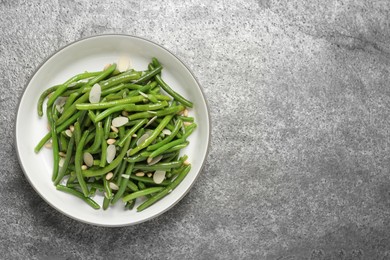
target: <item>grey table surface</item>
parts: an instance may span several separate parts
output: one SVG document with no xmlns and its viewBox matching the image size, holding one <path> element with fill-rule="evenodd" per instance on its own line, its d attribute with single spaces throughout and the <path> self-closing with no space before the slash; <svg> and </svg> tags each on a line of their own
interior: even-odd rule
<svg viewBox="0 0 390 260">
<path fill-rule="evenodd" d="M 390 92 L 389 83 L 390 48 L 389 1 L 270 1 L 185 1 L 21 1 L 1 0 L 0 5 L 0 104 L 1 112 L 0 245 L 1 259 L 145 259 L 390 259 L 390 159 L 389 118 Z M 40 198 L 27 181 L 19 165 L 14 146 L 14 126 L 17 104 L 25 86 L 39 64 L 61 47 L 82 38 L 103 33 L 120 33 L 144 37 L 168 48 L 187 64 L 198 78 L 209 102 L 212 124 L 211 144 L 205 167 L 193 188 L 183 200 L 168 212 L 146 223 L 124 228 L 102 228 L 80 223 L 60 214 Z"/>
</svg>

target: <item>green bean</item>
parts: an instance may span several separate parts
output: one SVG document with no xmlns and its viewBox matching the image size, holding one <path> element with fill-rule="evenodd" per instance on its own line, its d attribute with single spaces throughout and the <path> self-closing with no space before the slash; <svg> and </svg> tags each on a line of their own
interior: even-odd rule
<svg viewBox="0 0 390 260">
<path fill-rule="evenodd" d="M 165 153 L 170 153 L 176 151 L 178 151 L 186 147 L 187 145 L 188 147 L 189 142 L 187 141 L 183 143 L 172 147 L 166 150 Z"/>
<path fill-rule="evenodd" d="M 127 169 L 127 161 L 122 161 L 120 169 L 117 175 L 116 173 L 113 178 L 116 178 L 117 180 L 117 182 L 118 186 L 119 186 L 122 179 L 122 175 L 124 174 L 126 169 Z"/>
<path fill-rule="evenodd" d="M 167 150 L 177 145 L 179 145 L 185 142 L 185 139 L 178 139 L 174 141 L 173 141 L 162 146 L 152 152 L 149 156 L 151 159 L 163 153 Z"/>
<path fill-rule="evenodd" d="M 118 128 L 119 132 L 119 137 L 121 140 L 124 136 L 125 134 L 125 128 L 126 127 L 122 126 Z"/>
<path fill-rule="evenodd" d="M 114 139 L 118 137 L 118 133 L 114 132 L 110 132 L 108 137 L 111 139 Z"/>
<path fill-rule="evenodd" d="M 56 123 L 58 125 L 59 125 L 64 122 L 75 113 L 77 104 L 82 103 L 88 100 L 89 98 L 89 91 L 87 92 L 76 100 L 66 111 L 65 109 L 62 115 Z M 98 82 L 103 79 L 105 78 L 112 73 L 112 71 L 116 68 L 116 64 L 114 64 L 112 65 L 95 78 L 93 82 Z"/>
<path fill-rule="evenodd" d="M 132 193 L 124 197 L 123 200 L 125 202 L 135 199 L 139 197 L 154 193 L 161 191 L 164 188 L 160 187 L 151 187 L 153 188 L 149 188 L 136 192 Z"/>
<path fill-rule="evenodd" d="M 176 168 L 181 166 L 183 162 L 179 161 L 172 161 L 174 162 L 164 163 L 157 163 L 153 165 L 139 164 L 135 164 L 134 168 L 137 169 L 146 171 L 161 170 L 169 170 L 172 168 Z"/>
<path fill-rule="evenodd" d="M 148 138 L 146 139 L 139 145 L 130 151 L 129 156 L 133 155 L 139 151 L 145 148 L 153 142 L 173 117 L 172 115 L 167 115 L 161 122 Z"/>
<path fill-rule="evenodd" d="M 67 170 L 69 164 L 72 157 L 72 155 L 74 144 L 75 138 L 73 134 L 72 137 L 71 137 L 68 145 L 65 159 L 60 171 L 54 182 L 54 185 L 58 185 L 64 176 Z"/>
<path fill-rule="evenodd" d="M 66 186 L 67 186 L 73 183 L 77 178 L 77 177 L 74 171 L 71 171 L 70 175 L 67 181 Z"/>
<path fill-rule="evenodd" d="M 39 117 L 42 117 L 43 115 L 43 105 L 44 101 L 49 94 L 57 90 L 61 85 L 58 85 L 51 87 L 47 89 L 40 95 L 37 105 L 37 109 Z"/>
<path fill-rule="evenodd" d="M 59 168 L 59 150 L 58 139 L 56 130 L 56 126 L 53 120 L 52 109 L 52 107 L 47 107 L 47 115 L 48 119 L 51 129 L 52 142 L 53 160 L 53 164 L 52 181 L 54 181 L 57 177 L 58 172 Z"/>
<path fill-rule="evenodd" d="M 158 201 L 167 195 L 178 186 L 187 175 L 189 172 L 191 168 L 191 165 L 188 165 L 178 176 L 176 179 L 165 188 L 157 194 L 152 197 L 137 207 L 137 211 L 139 212 L 154 204 L 154 203 Z"/>
<path fill-rule="evenodd" d="M 135 204 L 135 200 L 131 200 L 133 201 L 128 201 L 125 206 L 126 209 L 131 210 L 134 208 Z"/>
<path fill-rule="evenodd" d="M 105 193 L 104 195 L 107 199 L 111 200 L 113 197 L 112 191 L 109 184 L 109 180 L 108 182 L 104 176 L 103 178 L 103 184 Z"/>
<path fill-rule="evenodd" d="M 75 136 L 75 142 L 76 146 L 78 146 L 81 138 L 81 129 L 80 124 L 77 120 L 77 122 L 75 122 L 74 126 L 74 130 L 72 134 L 72 136 Z"/>
<path fill-rule="evenodd" d="M 108 208 L 110 203 L 110 199 L 109 199 L 106 197 L 104 197 L 103 202 L 103 207 L 102 205 L 103 210 L 107 210 L 107 208 Z"/>
<path fill-rule="evenodd" d="M 180 116 L 178 116 L 178 119 L 180 119 L 184 122 L 189 122 L 193 123 L 194 121 L 194 117 Z"/>
<path fill-rule="evenodd" d="M 155 144 L 151 145 L 147 147 L 147 151 L 151 151 L 155 150 L 168 143 L 175 137 L 176 137 L 177 133 L 178 133 L 182 126 L 182 121 L 178 119 L 174 127 L 173 131 L 171 131 L 171 134 L 164 139 L 162 141 Z"/>
<path fill-rule="evenodd" d="M 87 129 L 83 134 L 77 147 L 76 146 L 75 163 L 75 169 L 77 177 L 77 179 L 81 187 L 83 194 L 87 197 L 89 193 L 88 188 L 85 182 L 84 178 L 82 174 L 82 169 L 81 169 L 83 158 L 83 152 L 84 144 L 89 133 L 89 132 Z"/>
<path fill-rule="evenodd" d="M 117 144 L 120 147 L 122 147 L 124 144 L 126 140 L 126 139 L 131 138 L 134 133 L 145 124 L 148 122 L 146 121 L 148 120 L 144 119 L 137 124 L 131 128 Z"/>
<path fill-rule="evenodd" d="M 138 186 L 140 190 L 144 190 L 147 189 L 146 185 L 141 181 L 139 181 L 138 184 Z M 151 196 L 151 194 L 146 194 L 145 197 L 150 198 Z"/>
<path fill-rule="evenodd" d="M 133 192 L 135 192 L 139 190 L 137 185 L 133 182 L 130 180 L 129 180 L 127 184 L 127 187 Z"/>
<path fill-rule="evenodd" d="M 96 122 L 96 115 L 90 110 L 88 110 L 88 115 L 92 122 Z"/>
<path fill-rule="evenodd" d="M 123 159 L 126 160 L 128 162 L 132 163 L 136 162 L 140 162 L 145 160 L 149 157 L 147 156 L 145 156 L 141 154 L 138 154 L 132 157 L 130 157 Z"/>
<path fill-rule="evenodd" d="M 185 132 L 182 137 L 183 139 L 187 139 L 192 133 L 196 128 L 197 126 L 197 124 L 193 123 L 192 124 L 188 126 L 185 128 Z"/>
<path fill-rule="evenodd" d="M 108 88 L 122 83 L 126 83 L 132 81 L 132 80 L 136 80 L 134 83 L 138 80 L 140 79 L 140 73 L 136 71 L 127 71 L 129 72 L 125 72 L 118 75 L 110 78 L 106 80 L 99 83 L 102 88 L 102 90 L 104 89 L 108 89 Z"/>
<path fill-rule="evenodd" d="M 131 104 L 141 102 L 146 98 L 141 95 L 137 96 L 129 97 L 126 98 L 114 101 L 104 102 L 96 103 L 90 104 L 92 103 L 84 103 L 76 104 L 76 108 L 79 110 L 86 110 L 103 109 L 113 107 L 120 105 Z"/>
<path fill-rule="evenodd" d="M 171 114 L 175 114 L 178 112 L 182 111 L 184 108 L 184 107 L 180 105 L 178 106 L 170 107 L 160 110 L 158 110 L 154 112 L 153 113 L 149 111 L 145 112 L 136 113 L 129 116 L 128 115 L 129 120 L 133 120 L 143 118 L 151 118 L 155 116 L 163 116 Z"/>
<path fill-rule="evenodd" d="M 106 101 L 104 102 L 109 102 L 122 99 L 123 97 L 119 95 L 115 94 L 109 94 L 111 95 L 107 95 L 105 98 Z"/>
<path fill-rule="evenodd" d="M 58 185 L 57 184 L 56 189 L 67 193 L 75 196 L 83 200 L 84 201 L 93 208 L 96 209 L 100 209 L 100 207 L 95 201 L 88 197 L 86 197 L 80 192 L 74 189 L 62 185 Z"/>
<path fill-rule="evenodd" d="M 98 170 L 85 170 L 84 169 L 83 174 L 85 177 L 89 177 L 100 176 L 116 168 L 123 159 L 127 151 L 130 144 L 131 139 L 127 139 L 125 144 L 120 153 L 110 164 Z"/>
<path fill-rule="evenodd" d="M 96 132 L 94 141 L 92 145 L 87 149 L 84 151 L 92 154 L 96 153 L 100 146 L 104 136 L 102 135 L 104 135 L 103 131 L 102 124 L 101 122 L 98 122 L 96 128 Z"/>
<path fill-rule="evenodd" d="M 120 182 L 119 189 L 116 193 L 114 197 L 111 202 L 111 204 L 114 204 L 121 198 L 127 187 L 127 183 L 128 185 L 130 175 L 131 175 L 134 165 L 134 163 L 130 163 L 127 167 L 126 170 L 125 175 L 129 176 L 128 178 L 123 177 L 123 180 Z"/>
<path fill-rule="evenodd" d="M 176 100 L 185 106 L 188 107 L 192 108 L 193 107 L 193 103 L 182 96 L 176 92 L 172 89 L 171 89 L 169 85 L 164 81 L 163 80 L 160 75 L 155 75 L 155 77 L 154 77 L 157 82 L 165 92 L 166 92 L 170 95 Z"/>
<path fill-rule="evenodd" d="M 137 84 L 141 83 L 146 82 L 152 78 L 156 75 L 161 72 L 162 68 L 160 65 L 159 67 L 157 67 L 147 73 L 139 78 L 139 79 L 134 81 L 134 82 L 132 83 Z"/>
<path fill-rule="evenodd" d="M 111 130 L 112 115 L 111 117 L 111 115 L 107 117 L 105 121 L 104 128 L 104 139 L 108 139 L 108 136 Z"/>
<path fill-rule="evenodd" d="M 64 135 L 60 134 L 59 137 L 60 147 L 60 151 L 62 152 L 66 152 L 67 146 L 68 146 L 68 142 L 66 137 Z"/>
<path fill-rule="evenodd" d="M 97 189 L 98 190 L 103 192 L 104 190 L 104 186 L 102 184 L 94 182 L 88 182 L 88 186 L 89 185 L 92 187 Z"/>
<path fill-rule="evenodd" d="M 123 110 L 128 111 L 139 111 L 156 110 L 164 107 L 168 105 L 167 101 L 164 101 L 154 104 L 141 105 L 129 104 L 120 105 L 108 108 L 102 112 L 97 116 L 96 115 L 95 122 L 96 122 L 100 121 L 111 114 L 115 112 L 118 112 Z"/>
<path fill-rule="evenodd" d="M 101 167 L 105 167 L 106 163 L 106 159 L 105 159 L 107 155 L 107 144 L 106 139 L 103 139 L 101 142 L 101 155 L 100 159 L 101 158 L 99 166 Z"/>
<path fill-rule="evenodd" d="M 162 183 L 158 184 L 155 183 L 152 178 L 146 177 L 140 177 L 138 176 L 132 175 L 131 174 L 130 179 L 138 181 L 142 181 L 143 183 L 152 184 L 158 186 L 166 186 L 170 184 L 170 182 L 166 180 L 165 179 Z"/>
</svg>

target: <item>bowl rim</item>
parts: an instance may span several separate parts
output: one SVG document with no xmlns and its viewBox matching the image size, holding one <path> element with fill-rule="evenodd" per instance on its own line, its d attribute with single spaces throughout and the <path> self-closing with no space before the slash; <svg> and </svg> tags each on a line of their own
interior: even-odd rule
<svg viewBox="0 0 390 260">
<path fill-rule="evenodd" d="M 79 222 L 88 224 L 93 226 L 104 227 L 121 227 L 137 225 L 158 217 L 172 208 L 187 195 L 197 180 L 205 165 L 210 149 L 212 126 L 209 106 L 210 107 L 204 91 L 197 78 L 187 65 L 179 58 L 169 50 L 156 42 L 138 36 L 116 33 L 110 33 L 108 34 L 98 34 L 78 39 L 67 44 L 56 50 L 47 57 L 43 59 L 29 77 L 19 97 L 18 103 L 16 107 L 14 129 L 14 145 L 18 161 L 21 168 L 30 185 L 35 191 L 46 203 L 59 212 L 68 217 Z M 21 160 L 19 149 L 18 150 L 17 131 L 18 114 L 21 104 L 22 98 L 24 97 L 26 90 L 32 79 L 44 64 L 55 55 L 66 48 L 70 47 L 70 46 L 83 41 L 96 38 L 107 37 L 112 37 L 114 36 L 126 37 L 148 42 L 161 48 L 166 51 L 179 61 L 188 71 L 198 85 L 205 103 L 208 117 L 208 142 L 206 147 L 206 151 L 204 159 L 198 173 L 193 181 L 188 188 L 173 204 L 156 214 L 139 221 L 131 223 L 108 225 L 97 223 L 89 222 L 71 215 L 58 208 L 47 200 L 37 189 L 32 183 Z"/>
</svg>

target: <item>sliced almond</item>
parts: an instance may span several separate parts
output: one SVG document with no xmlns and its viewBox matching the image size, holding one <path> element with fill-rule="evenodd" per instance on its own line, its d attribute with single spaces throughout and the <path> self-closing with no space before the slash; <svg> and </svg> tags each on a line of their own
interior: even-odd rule
<svg viewBox="0 0 390 260">
<path fill-rule="evenodd" d="M 113 190 L 119 190 L 119 188 L 115 183 L 111 182 L 109 182 L 109 187 Z"/>
<path fill-rule="evenodd" d="M 136 145 L 137 143 L 137 147 L 138 146 L 142 143 L 148 138 L 151 136 L 147 133 L 146 133 L 143 135 L 138 139 Z"/>
<path fill-rule="evenodd" d="M 136 138 L 137 136 L 137 134 L 133 134 L 132 137 Z"/>
<path fill-rule="evenodd" d="M 163 128 L 162 133 L 166 135 L 171 135 L 171 131 L 168 129 L 164 129 Z"/>
<path fill-rule="evenodd" d="M 112 121 L 112 126 L 116 127 L 120 127 L 128 123 L 129 119 L 126 117 L 121 116 L 114 118 Z"/>
<path fill-rule="evenodd" d="M 130 115 L 129 114 L 127 111 L 123 110 L 121 114 L 123 114 L 121 115 L 126 117 Z"/>
<path fill-rule="evenodd" d="M 163 182 L 165 178 L 166 171 L 162 171 L 158 170 L 154 172 L 153 177 L 153 181 L 157 184 L 159 184 Z"/>
<path fill-rule="evenodd" d="M 153 158 L 150 158 L 150 156 L 147 160 L 148 165 L 153 165 L 159 162 L 163 157 L 164 156 L 160 155 L 158 156 L 157 156 Z"/>
<path fill-rule="evenodd" d="M 89 168 L 85 165 L 82 165 L 81 168 L 83 170 L 87 170 Z"/>
<path fill-rule="evenodd" d="M 123 72 L 129 69 L 130 67 L 130 60 L 129 58 L 125 56 L 122 56 L 118 59 L 117 68 L 120 72 Z"/>
<path fill-rule="evenodd" d="M 192 122 L 184 122 L 183 124 L 184 126 L 188 126 L 192 124 Z"/>
<path fill-rule="evenodd" d="M 92 155 L 93 154 L 88 153 L 90 152 L 85 152 L 83 155 L 83 160 L 85 164 L 89 167 L 93 166 L 93 163 L 94 159 Z"/>
<path fill-rule="evenodd" d="M 182 163 L 186 166 L 190 165 L 190 162 L 186 160 Z"/>
<path fill-rule="evenodd" d="M 146 177 L 150 177 L 148 178 L 152 177 L 152 175 L 154 174 L 150 173 L 145 174 L 148 176 Z"/>
<path fill-rule="evenodd" d="M 130 148 L 126 153 L 127 156 L 130 156 L 130 153 L 132 149 Z"/>
<path fill-rule="evenodd" d="M 157 116 L 153 116 L 155 117 L 152 117 L 144 127 L 144 128 L 148 126 L 152 123 L 157 119 Z"/>
<path fill-rule="evenodd" d="M 75 126 L 71 125 L 70 124 L 69 129 L 71 132 L 74 132 L 74 127 Z"/>
<path fill-rule="evenodd" d="M 139 91 L 139 94 L 146 98 L 148 98 L 147 94 L 143 93 L 144 92 Z"/>
<path fill-rule="evenodd" d="M 107 179 L 105 180 L 109 180 L 113 177 L 113 173 L 111 172 L 110 172 L 108 173 L 107 173 L 105 177 Z"/>
<path fill-rule="evenodd" d="M 145 176 L 145 173 L 143 172 L 138 172 L 134 174 L 138 177 L 142 177 Z"/>
<path fill-rule="evenodd" d="M 116 133 L 120 132 L 119 131 L 117 127 L 113 126 L 111 126 L 111 130 Z"/>
<path fill-rule="evenodd" d="M 105 142 L 107 142 L 107 144 L 111 145 L 115 143 L 116 141 L 116 139 L 109 139 Z"/>
<path fill-rule="evenodd" d="M 98 83 L 94 84 L 90 91 L 89 96 L 89 102 L 92 103 L 98 103 L 100 102 L 101 94 L 101 87 Z"/>
<path fill-rule="evenodd" d="M 107 147 L 106 159 L 107 163 L 111 163 L 114 159 L 116 154 L 116 149 L 115 145 L 111 144 Z"/>
<path fill-rule="evenodd" d="M 183 112 L 183 116 L 188 117 L 188 114 L 189 112 L 186 108 Z"/>
<path fill-rule="evenodd" d="M 68 130 L 65 130 L 65 134 L 69 137 L 71 137 L 73 133 L 72 132 L 70 129 L 66 129 Z"/>
<path fill-rule="evenodd" d="M 66 157 L 66 154 L 63 152 L 59 152 L 59 156 L 62 157 Z"/>
<path fill-rule="evenodd" d="M 59 161 L 59 167 L 63 167 L 65 160 L 66 159 L 61 157 Z"/>
<path fill-rule="evenodd" d="M 129 179 L 130 177 L 130 175 L 126 174 L 122 174 L 121 176 L 126 179 Z"/>
<path fill-rule="evenodd" d="M 52 143 L 51 142 L 47 142 L 44 146 L 45 146 L 45 148 L 51 149 L 52 147 Z"/>
</svg>

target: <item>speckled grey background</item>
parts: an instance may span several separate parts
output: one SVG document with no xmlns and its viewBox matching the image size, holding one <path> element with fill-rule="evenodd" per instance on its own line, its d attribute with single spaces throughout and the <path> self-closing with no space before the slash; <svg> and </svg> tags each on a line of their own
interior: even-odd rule
<svg viewBox="0 0 390 260">
<path fill-rule="evenodd" d="M 390 57 L 390 3 L 386 1 L 270 1 L 187 1 L 18 1 L 0 0 L 0 80 L 1 146 L 0 211 L 0 259 L 49 259 L 53 256 L 63 259 L 334 259 L 390 259 L 390 141 L 389 137 L 390 101 L 389 73 Z M 14 147 L 13 129 L 17 104 L 25 85 L 37 66 L 60 47 L 84 37 L 104 33 L 122 33 L 143 37 L 159 43 L 173 52 L 191 68 L 203 87 L 209 102 L 213 124 L 211 148 L 204 170 L 190 193 L 169 212 L 149 222 L 127 228 L 102 228 L 79 223 L 62 215 L 46 204 L 34 191 L 26 180 L 19 165 Z"/>
</svg>

